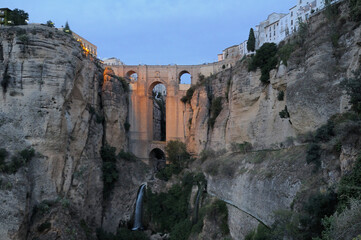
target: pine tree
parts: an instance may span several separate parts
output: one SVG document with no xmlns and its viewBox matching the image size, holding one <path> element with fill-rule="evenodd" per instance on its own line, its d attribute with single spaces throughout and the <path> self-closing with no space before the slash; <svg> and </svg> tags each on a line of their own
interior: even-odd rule
<svg viewBox="0 0 361 240">
<path fill-rule="evenodd" d="M 250 31 L 248 40 L 247 45 L 247 50 L 251 52 L 254 52 L 255 50 L 255 37 L 253 28 L 251 28 Z"/>
<path fill-rule="evenodd" d="M 72 30 L 71 32 L 68 22 L 66 22 L 65 26 L 66 27 L 62 30 L 67 33 L 72 34 Z"/>
</svg>

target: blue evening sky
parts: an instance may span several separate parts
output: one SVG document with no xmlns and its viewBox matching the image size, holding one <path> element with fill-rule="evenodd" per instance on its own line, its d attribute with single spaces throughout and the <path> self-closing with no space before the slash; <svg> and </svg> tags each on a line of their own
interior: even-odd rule
<svg viewBox="0 0 361 240">
<path fill-rule="evenodd" d="M 91 42 L 98 46 L 98 58 L 117 57 L 127 65 L 136 64 L 199 64 L 217 61 L 217 54 L 227 47 L 240 43 L 248 39 L 249 29 L 267 18 L 270 13 L 275 12 L 287 13 L 290 7 L 296 5 L 296 0 L 149 0 L 64 0 L 60 1 L 48 0 L 3 0 L 0 7 L 17 8 L 22 9 L 29 13 L 30 23 L 44 23 L 48 20 L 52 20 L 56 27 L 60 27 L 68 21 L 71 29 Z"/>
</svg>

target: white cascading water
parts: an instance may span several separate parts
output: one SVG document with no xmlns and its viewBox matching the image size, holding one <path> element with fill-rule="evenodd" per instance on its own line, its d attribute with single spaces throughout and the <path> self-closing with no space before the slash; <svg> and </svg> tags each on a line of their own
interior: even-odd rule
<svg viewBox="0 0 361 240">
<path fill-rule="evenodd" d="M 136 202 L 135 215 L 134 224 L 132 230 L 141 230 L 142 228 L 142 215 L 143 201 L 144 189 L 146 185 L 144 184 L 143 184 L 140 189 L 138 194 Z"/>
</svg>

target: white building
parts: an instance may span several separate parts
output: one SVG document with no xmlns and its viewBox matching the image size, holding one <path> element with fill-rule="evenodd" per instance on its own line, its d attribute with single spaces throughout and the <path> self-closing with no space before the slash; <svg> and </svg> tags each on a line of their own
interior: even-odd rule
<svg viewBox="0 0 361 240">
<path fill-rule="evenodd" d="M 107 58 L 103 59 L 104 65 L 112 66 L 113 65 L 123 65 L 124 63 L 118 59 L 114 57 L 110 58 Z"/>
<path fill-rule="evenodd" d="M 278 44 L 283 40 L 297 31 L 299 27 L 300 22 L 307 22 L 311 15 L 323 10 L 325 6 L 325 0 L 297 0 L 297 4 L 289 9 L 289 13 L 285 14 L 281 13 L 274 13 L 270 14 L 266 20 L 262 22 L 254 28 L 254 32 L 256 40 L 256 49 L 258 49 L 265 43 L 272 42 Z M 233 46 L 223 50 L 223 54 L 218 54 L 218 61 L 224 60 L 228 58 L 241 58 L 249 53 L 247 49 L 247 40 L 238 45 L 238 50 Z M 332 4 L 343 0 L 330 0 Z"/>
</svg>

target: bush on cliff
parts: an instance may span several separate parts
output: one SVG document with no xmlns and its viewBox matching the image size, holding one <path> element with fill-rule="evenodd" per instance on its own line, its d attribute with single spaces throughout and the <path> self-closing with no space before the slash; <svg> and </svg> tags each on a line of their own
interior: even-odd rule
<svg viewBox="0 0 361 240">
<path fill-rule="evenodd" d="M 112 147 L 107 144 L 105 144 L 101 149 L 100 154 L 103 161 L 102 172 L 103 170 L 103 197 L 104 199 L 108 197 L 114 187 L 114 185 L 118 178 L 118 172 L 116 168 L 116 159 L 117 161 L 116 154 L 116 148 Z"/>
<path fill-rule="evenodd" d="M 213 128 L 215 123 L 216 119 L 222 110 L 222 97 L 218 97 L 216 98 L 211 100 L 210 114 L 209 123 L 210 127 Z"/>
<path fill-rule="evenodd" d="M 248 70 L 251 71 L 256 71 L 258 67 L 259 69 L 260 67 L 262 75 L 260 79 L 262 83 L 269 83 L 269 78 L 270 78 L 269 74 L 272 69 L 276 68 L 278 62 L 277 53 L 277 45 L 274 43 L 264 43 L 257 51 L 256 49 L 256 54 L 252 59 L 249 65 Z"/>
<path fill-rule="evenodd" d="M 353 78 L 349 78 L 342 81 L 341 86 L 345 89 L 347 93 L 350 97 L 350 101 L 349 102 L 352 106 L 352 110 L 359 114 L 361 114 L 361 68 L 354 72 L 353 73 L 354 77 Z"/>
</svg>

